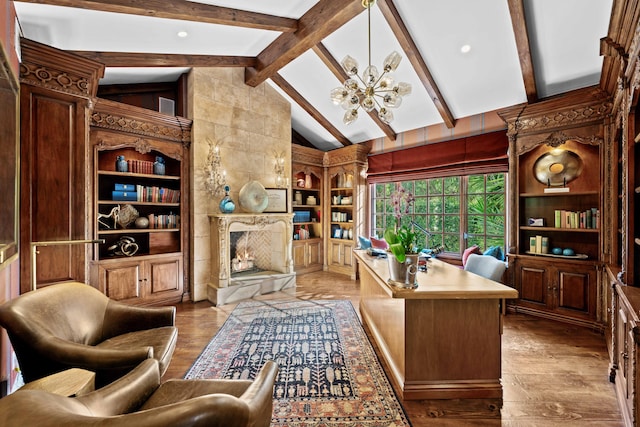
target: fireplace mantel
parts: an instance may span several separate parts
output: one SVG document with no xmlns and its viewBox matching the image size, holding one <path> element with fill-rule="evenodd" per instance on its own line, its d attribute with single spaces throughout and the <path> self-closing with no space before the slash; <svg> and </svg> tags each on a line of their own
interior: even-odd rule
<svg viewBox="0 0 640 427">
<path fill-rule="evenodd" d="M 209 215 L 211 242 L 211 274 L 207 292 L 209 301 L 217 306 L 288 288 L 295 287 L 295 275 L 292 256 L 293 215 L 289 213 L 267 214 L 215 214 Z M 246 275 L 232 277 L 231 270 L 231 257 L 230 237 L 232 232 L 259 232 L 263 241 L 263 249 L 268 251 L 267 267 L 263 266 L 264 271 Z"/>
</svg>

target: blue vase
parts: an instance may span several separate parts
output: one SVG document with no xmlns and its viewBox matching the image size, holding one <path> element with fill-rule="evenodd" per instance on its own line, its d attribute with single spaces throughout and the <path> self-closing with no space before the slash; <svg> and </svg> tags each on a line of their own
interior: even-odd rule
<svg viewBox="0 0 640 427">
<path fill-rule="evenodd" d="M 235 209 L 235 204 L 234 202 L 229 195 L 229 193 L 230 187 L 226 184 L 224 188 L 225 191 L 225 195 L 220 202 L 219 207 L 221 213 L 232 213 Z"/>
<path fill-rule="evenodd" d="M 124 156 L 120 155 L 118 155 L 116 161 L 116 171 L 119 172 L 128 172 L 128 166 L 127 161 L 126 161 Z"/>
<path fill-rule="evenodd" d="M 157 156 L 154 163 L 153 168 L 153 170 L 154 174 L 159 175 L 165 175 L 165 162 L 163 158 L 159 156 Z"/>
</svg>

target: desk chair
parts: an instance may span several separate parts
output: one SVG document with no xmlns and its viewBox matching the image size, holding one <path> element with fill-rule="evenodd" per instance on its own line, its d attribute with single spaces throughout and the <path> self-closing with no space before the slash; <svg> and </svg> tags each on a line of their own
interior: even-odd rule
<svg viewBox="0 0 640 427">
<path fill-rule="evenodd" d="M 486 278 L 499 282 L 506 268 L 506 263 L 495 258 L 495 257 L 486 255 L 470 254 L 465 265 L 464 270 L 474 273 Z"/>
</svg>

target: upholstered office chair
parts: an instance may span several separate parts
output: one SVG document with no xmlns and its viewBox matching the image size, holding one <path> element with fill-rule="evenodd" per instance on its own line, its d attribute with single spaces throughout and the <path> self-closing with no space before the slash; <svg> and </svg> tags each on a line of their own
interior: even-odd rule
<svg viewBox="0 0 640 427">
<path fill-rule="evenodd" d="M 170 380 L 160 385 L 160 373 L 157 360 L 147 359 L 125 376 L 103 388 L 78 397 L 66 397 L 38 390 L 19 390 L 12 394 L 0 399 L 0 425 L 8 427 L 20 427 L 31 426 L 48 427 L 98 425 L 104 427 L 184 427 L 188 426 L 231 427 L 268 427 L 271 421 L 273 400 L 273 388 L 278 369 L 276 362 L 268 361 L 258 373 L 254 381 L 240 380 Z"/>
<path fill-rule="evenodd" d="M 161 375 L 165 372 L 170 362 L 177 340 L 177 329 L 175 325 L 175 307 L 144 308 L 131 306 L 112 300 L 96 289 L 86 284 L 73 282 L 53 285 L 24 294 L 0 306 L 0 325 L 6 329 L 16 354 L 25 381 L 29 382 L 72 367 L 81 368 L 96 372 L 96 388 L 104 385 L 125 374 L 147 358 L 154 358 L 159 361 Z"/>
<path fill-rule="evenodd" d="M 468 256 L 464 269 L 465 270 L 495 281 L 500 281 L 506 268 L 506 263 L 497 259 L 493 256 L 473 254 L 473 253 Z"/>
</svg>

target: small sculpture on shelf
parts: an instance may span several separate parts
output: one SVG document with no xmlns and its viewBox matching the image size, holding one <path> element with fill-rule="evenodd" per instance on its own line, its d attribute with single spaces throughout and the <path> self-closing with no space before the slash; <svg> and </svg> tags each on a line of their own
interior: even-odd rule
<svg viewBox="0 0 640 427">
<path fill-rule="evenodd" d="M 159 156 L 158 155 L 155 159 L 154 165 L 153 166 L 153 170 L 154 174 L 159 175 L 165 175 L 165 169 L 166 171 L 165 165 L 165 161 L 163 157 Z"/>
<path fill-rule="evenodd" d="M 122 236 L 115 244 L 111 245 L 108 249 L 113 255 L 120 256 L 132 256 L 136 254 L 139 249 L 139 247 L 134 238 L 129 236 Z"/>
</svg>

